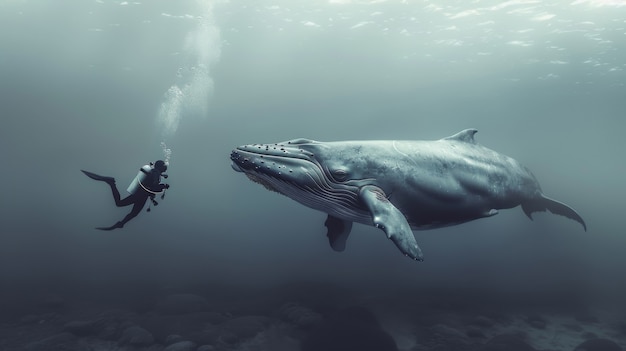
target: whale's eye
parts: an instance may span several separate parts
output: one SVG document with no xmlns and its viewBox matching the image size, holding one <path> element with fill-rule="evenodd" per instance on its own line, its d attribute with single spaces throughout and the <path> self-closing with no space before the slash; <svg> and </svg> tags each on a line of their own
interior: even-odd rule
<svg viewBox="0 0 626 351">
<path fill-rule="evenodd" d="M 343 169 L 336 169 L 332 171 L 332 173 L 334 178 L 339 181 L 342 181 L 348 178 L 348 174 L 347 170 Z"/>
</svg>

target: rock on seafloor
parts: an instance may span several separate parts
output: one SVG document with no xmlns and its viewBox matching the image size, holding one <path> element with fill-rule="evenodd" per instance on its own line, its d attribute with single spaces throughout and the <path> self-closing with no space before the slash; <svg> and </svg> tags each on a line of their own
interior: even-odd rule
<svg viewBox="0 0 626 351">
<path fill-rule="evenodd" d="M 317 327 L 313 329 L 303 341 L 301 345 L 303 351 L 343 351 L 348 350 L 371 351 L 397 351 L 398 349 L 394 339 L 385 331 L 381 328 L 375 315 L 366 308 L 354 306 L 338 311 L 321 322 Z"/>
<path fill-rule="evenodd" d="M 196 344 L 190 341 L 180 341 L 166 347 L 163 351 L 196 351 Z"/>
<path fill-rule="evenodd" d="M 587 340 L 582 343 L 576 347 L 574 351 L 622 351 L 622 348 L 612 340 L 605 339 L 599 338 L 595 338 L 593 339 Z"/>
<path fill-rule="evenodd" d="M 119 342 L 123 345 L 128 344 L 134 346 L 148 346 L 154 343 L 154 339 L 152 334 L 144 328 L 137 326 L 130 326 L 124 330 Z"/>
</svg>

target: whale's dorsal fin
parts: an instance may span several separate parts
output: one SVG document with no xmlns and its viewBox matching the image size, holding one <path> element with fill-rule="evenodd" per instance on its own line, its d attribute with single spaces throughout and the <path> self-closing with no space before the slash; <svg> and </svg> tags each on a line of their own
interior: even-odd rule
<svg viewBox="0 0 626 351">
<path fill-rule="evenodd" d="M 470 129 L 466 129 L 451 136 L 443 138 L 443 140 L 453 140 L 465 142 L 475 144 L 476 142 L 474 138 L 474 134 L 479 130 L 472 128 Z"/>
</svg>

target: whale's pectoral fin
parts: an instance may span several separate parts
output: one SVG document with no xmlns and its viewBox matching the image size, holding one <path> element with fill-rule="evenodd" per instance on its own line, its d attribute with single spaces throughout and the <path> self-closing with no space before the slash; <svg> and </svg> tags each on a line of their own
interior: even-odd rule
<svg viewBox="0 0 626 351">
<path fill-rule="evenodd" d="M 330 244 L 333 250 L 341 252 L 345 250 L 347 240 L 351 230 L 352 226 L 352 222 L 350 221 L 342 220 L 331 215 L 328 215 L 324 225 L 328 228 L 327 235 Z"/>
<path fill-rule="evenodd" d="M 535 212 L 549 210 L 551 213 L 567 217 L 580 223 L 583 227 L 586 232 L 586 224 L 580 215 L 572 208 L 563 203 L 549 198 L 543 195 L 539 197 L 522 203 L 522 208 L 525 214 L 532 220 L 532 213 Z"/>
<path fill-rule="evenodd" d="M 416 260 L 423 261 L 423 255 L 416 241 L 412 231 L 405 217 L 387 198 L 383 190 L 375 186 L 368 185 L 361 188 L 359 193 L 360 198 L 369 210 L 371 214 L 374 226 L 383 230 L 389 239 L 391 239 L 401 252 L 410 257 Z"/>
</svg>

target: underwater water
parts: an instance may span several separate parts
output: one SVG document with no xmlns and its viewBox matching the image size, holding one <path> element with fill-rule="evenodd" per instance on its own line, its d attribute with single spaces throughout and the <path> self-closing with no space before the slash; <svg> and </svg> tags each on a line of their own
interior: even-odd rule
<svg viewBox="0 0 626 351">
<path fill-rule="evenodd" d="M 305 350 L 545 350 L 626 350 L 626 237 L 624 233 L 626 70 L 626 2 L 618 0 L 512 1 L 341 0 L 215 1 L 11 1 L 0 1 L 0 149 L 2 153 L 0 216 L 0 350 Z M 257 185 L 231 168 L 230 151 L 239 145 L 282 141 L 302 137 L 321 141 L 382 139 L 435 140 L 468 128 L 477 128 L 476 141 L 525 164 L 538 179 L 545 194 L 575 208 L 587 222 L 587 233 L 574 221 L 548 213 L 537 213 L 531 222 L 519 207 L 502 211 L 496 216 L 446 228 L 413 232 L 426 260 L 418 263 L 404 257 L 379 229 L 355 223 L 345 252 L 336 253 L 327 245 L 325 215 Z M 169 162 L 166 197 L 121 228 L 108 232 L 93 229 L 114 224 L 131 210 L 115 207 L 107 185 L 84 177 L 80 169 L 114 177 L 123 192 L 142 166 L 161 158 Z"/>
</svg>

